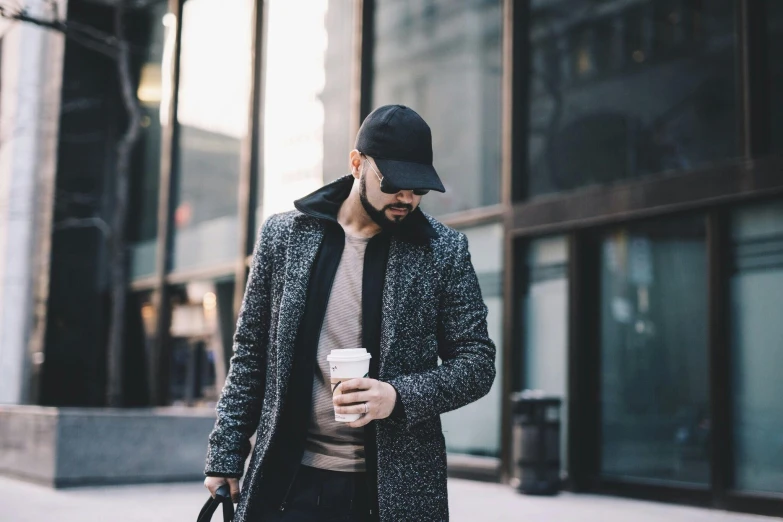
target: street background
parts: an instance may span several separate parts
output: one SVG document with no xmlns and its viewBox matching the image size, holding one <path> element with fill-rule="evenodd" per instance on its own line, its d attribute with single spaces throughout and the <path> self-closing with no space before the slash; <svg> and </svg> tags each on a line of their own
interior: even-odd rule
<svg viewBox="0 0 783 522">
<path fill-rule="evenodd" d="M 451 476 L 478 482 L 451 482 L 453 520 L 614 521 L 756 520 L 748 514 L 783 515 L 783 94 L 783 0 L 0 0 L 0 475 L 67 489 L 48 489 L 3 477 L 0 488 L 0 521 L 192 520 L 206 496 L 200 484 L 215 407 L 229 371 L 236 323 L 260 226 L 270 215 L 294 209 L 293 201 L 349 173 L 348 158 L 362 120 L 377 106 L 401 103 L 416 110 L 432 128 L 434 164 L 447 190 L 425 196 L 421 209 L 466 237 L 487 313 L 487 332 L 497 347 L 497 378 L 485 398 L 441 416 Z M 567 490 L 556 498 L 522 497 L 506 484 L 520 481 L 528 487 Z M 518 399 L 525 391 L 549 404 L 536 415 Z M 737 513 L 686 508 L 682 505 L 710 506 Z M 659 504 L 617 499 L 617 493 Z"/>
<path fill-rule="evenodd" d="M 770 521 L 774 518 L 590 495 L 563 494 L 557 497 L 539 497 L 521 496 L 508 486 L 455 479 L 450 479 L 449 484 L 451 522 L 759 522 Z M 4 522 L 147 522 L 152 520 L 169 522 L 194 521 L 206 498 L 206 490 L 199 483 L 100 487 L 65 490 L 55 490 L 0 477 L 0 513 Z M 223 520 L 219 511 L 212 520 Z"/>
</svg>

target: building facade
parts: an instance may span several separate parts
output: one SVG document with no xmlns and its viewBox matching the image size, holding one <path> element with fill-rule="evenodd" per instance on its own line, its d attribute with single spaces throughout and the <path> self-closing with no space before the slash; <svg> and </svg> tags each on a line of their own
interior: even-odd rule
<svg viewBox="0 0 783 522">
<path fill-rule="evenodd" d="M 498 378 L 488 397 L 442 417 L 453 475 L 513 481 L 510 393 L 532 387 L 563 398 L 561 459 L 564 484 L 571 490 L 627 495 L 761 513 L 783 512 L 783 387 L 779 378 L 783 365 L 783 89 L 783 3 L 771 0 L 308 0 L 307 7 L 287 0 L 168 0 L 129 14 L 138 97 L 144 113 L 141 139 L 135 151 L 130 234 L 132 241 L 123 392 L 126 406 L 173 405 L 213 408 L 226 374 L 234 325 L 257 229 L 268 215 L 293 208 L 293 200 L 348 172 L 348 155 L 361 119 L 379 104 L 404 103 L 418 111 L 432 126 L 436 164 L 448 191 L 426 197 L 422 208 L 466 234 L 489 314 L 489 330 L 498 347 Z M 38 349 L 27 325 L 13 339 L 3 329 L 3 371 L 19 376 L 16 395 L 3 390 L 5 402 L 101 406 L 105 398 L 107 310 L 106 246 L 97 229 L 58 229 L 74 213 L 103 215 L 111 209 L 111 148 L 124 124 L 111 63 L 68 41 L 61 62 L 56 175 L 40 182 L 55 191 L 48 250 L 30 242 L 48 282 L 44 312 L 36 312 L 32 298 L 16 311 L 46 324 Z M 98 26 L 110 23 L 110 11 L 98 1 L 70 0 L 68 17 Z M 7 107 L 6 45 L 3 41 L 3 108 Z M 14 302 L 5 284 L 2 305 Z"/>
</svg>

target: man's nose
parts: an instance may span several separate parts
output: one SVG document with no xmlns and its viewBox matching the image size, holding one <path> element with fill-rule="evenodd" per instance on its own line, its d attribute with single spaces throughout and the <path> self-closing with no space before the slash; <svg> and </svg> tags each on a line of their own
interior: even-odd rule
<svg viewBox="0 0 783 522">
<path fill-rule="evenodd" d="M 398 201 L 402 203 L 411 204 L 413 200 L 413 191 L 411 190 L 400 190 L 402 191 L 398 192 L 397 197 Z"/>
</svg>

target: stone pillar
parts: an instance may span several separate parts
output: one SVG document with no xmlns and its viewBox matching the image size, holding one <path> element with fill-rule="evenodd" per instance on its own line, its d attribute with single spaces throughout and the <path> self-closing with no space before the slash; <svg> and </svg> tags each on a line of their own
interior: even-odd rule
<svg viewBox="0 0 783 522">
<path fill-rule="evenodd" d="M 18 404 L 36 400 L 31 380 L 38 373 L 34 370 L 43 362 L 42 346 L 49 267 L 49 251 L 54 182 L 56 166 L 64 39 L 61 34 L 23 23 L 0 20 L 0 33 L 4 34 L 0 59 L 0 205 L 0 403 Z M 27 1 L 29 13 L 35 16 L 51 16 L 43 0 Z M 57 4 L 62 17 L 66 11 L 66 0 L 59 0 Z"/>
</svg>

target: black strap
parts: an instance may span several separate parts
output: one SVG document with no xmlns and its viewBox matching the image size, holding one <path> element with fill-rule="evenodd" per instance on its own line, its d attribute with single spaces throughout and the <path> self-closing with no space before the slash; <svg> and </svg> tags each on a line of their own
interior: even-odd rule
<svg viewBox="0 0 783 522">
<path fill-rule="evenodd" d="M 231 498 L 230 490 L 228 485 L 224 484 L 218 488 L 215 494 L 215 499 L 211 495 L 200 511 L 197 522 L 210 522 L 213 514 L 222 503 L 223 508 L 223 518 L 224 522 L 232 522 L 234 515 L 234 509 L 233 502 Z"/>
</svg>

